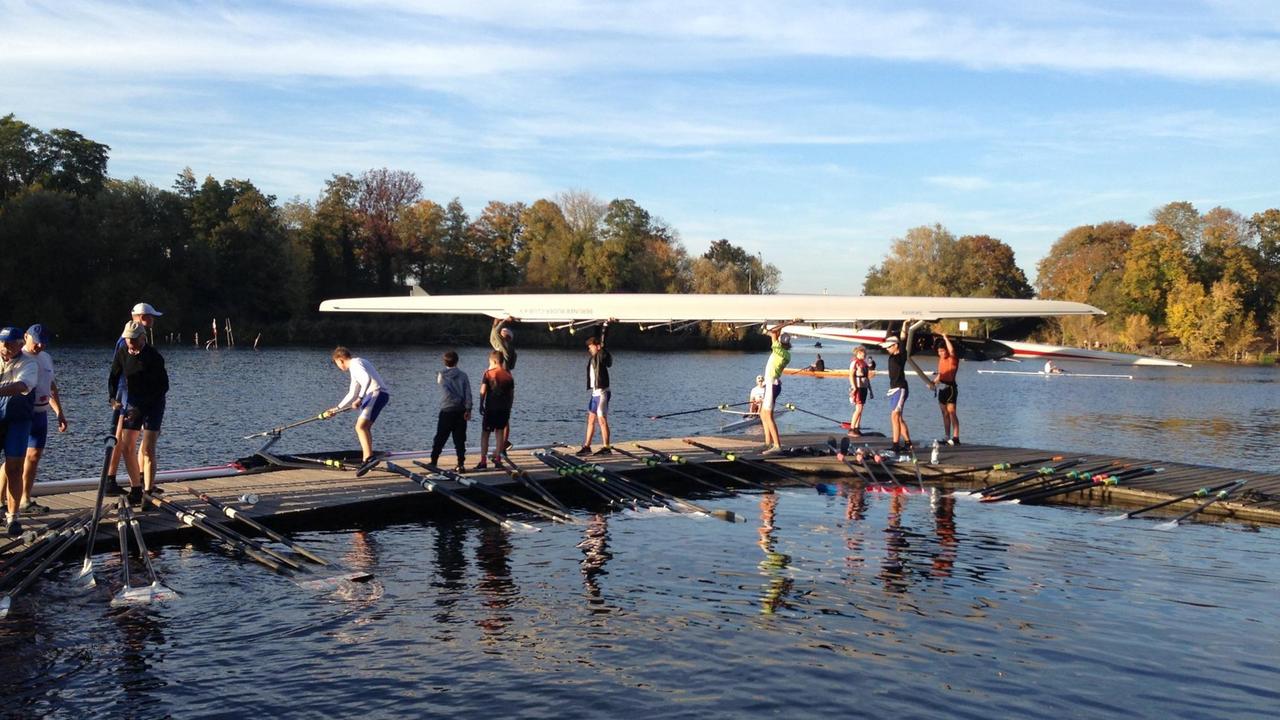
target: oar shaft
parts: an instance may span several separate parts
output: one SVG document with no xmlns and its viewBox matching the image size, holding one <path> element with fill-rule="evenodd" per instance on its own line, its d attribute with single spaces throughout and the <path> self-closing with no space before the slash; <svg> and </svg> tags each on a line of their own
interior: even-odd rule
<svg viewBox="0 0 1280 720">
<path fill-rule="evenodd" d="M 499 514 L 482 507 L 459 494 L 442 486 L 434 480 L 388 461 L 384 464 L 389 470 L 405 477 L 418 484 L 429 492 L 437 493 L 479 516 L 503 527 L 514 527 L 517 523 Z M 523 523 L 518 524 L 522 526 L 533 527 Z"/>
<path fill-rule="evenodd" d="M 1232 481 L 1211 487 L 1202 487 L 1197 490 L 1175 498 L 1167 500 L 1126 513 L 1124 517 L 1129 518 L 1152 511 L 1159 509 L 1181 502 L 1199 497 L 1205 497 L 1234 485 L 1240 481 Z"/>
<path fill-rule="evenodd" d="M 703 463 L 698 463 L 699 469 L 737 483 L 745 485 L 771 493 L 773 489 L 764 484 L 723 470 Z M 688 461 L 683 455 L 666 453 L 645 445 L 637 444 L 637 448 L 681 465 L 687 464 Z"/>
<path fill-rule="evenodd" d="M 1232 483 L 1230 487 L 1219 490 L 1208 500 L 1193 509 L 1173 520 L 1173 524 L 1179 524 L 1183 521 L 1201 512 L 1214 503 L 1228 499 L 1240 488 L 1244 485 L 1246 481 L 1240 480 Z"/>
<path fill-rule="evenodd" d="M 205 493 L 197 491 L 191 488 L 187 488 L 190 493 L 215 509 L 220 511 L 230 519 L 239 521 L 268 537 L 288 547 L 292 550 L 320 565 L 332 565 L 329 561 L 295 543 L 281 534 L 249 517 L 244 513 L 216 500 Z"/>
<path fill-rule="evenodd" d="M 615 450 L 627 457 L 643 463 L 647 466 L 661 469 L 669 473 L 706 487 L 733 495 L 734 491 L 701 478 L 681 468 L 666 464 L 655 458 L 643 458 L 622 448 L 614 446 Z"/>
<path fill-rule="evenodd" d="M 173 514 L 182 523 L 200 530 L 274 571 L 280 573 L 286 572 L 286 565 L 278 561 L 271 555 L 259 550 L 256 546 L 245 541 L 229 531 L 224 527 L 210 522 L 202 515 L 194 513 L 171 502 L 147 495 L 158 506 Z"/>
<path fill-rule="evenodd" d="M 698 413 L 727 408 L 743 406 L 751 403 L 748 402 L 738 402 L 740 403 L 725 404 L 676 412 L 650 416 L 651 420 L 661 419 L 665 418 Z"/>
<path fill-rule="evenodd" d="M 555 522 L 566 523 L 576 523 L 577 519 L 564 514 L 555 509 L 532 500 L 518 496 L 504 490 L 450 471 L 432 467 L 420 461 L 414 460 L 414 464 L 430 472 L 434 472 L 455 482 L 465 487 L 476 489 L 509 504 Z"/>
<path fill-rule="evenodd" d="M 92 568 L 92 555 L 96 539 L 97 527 L 101 519 L 102 506 L 107 484 L 114 481 L 109 479 L 109 475 L 112 468 L 112 457 L 117 441 L 114 435 L 104 437 L 104 458 L 100 475 L 95 502 L 85 547 L 85 551 L 82 566 L 82 573 L 87 574 Z M 112 433 L 115 429 L 115 423 L 113 422 Z"/>
</svg>

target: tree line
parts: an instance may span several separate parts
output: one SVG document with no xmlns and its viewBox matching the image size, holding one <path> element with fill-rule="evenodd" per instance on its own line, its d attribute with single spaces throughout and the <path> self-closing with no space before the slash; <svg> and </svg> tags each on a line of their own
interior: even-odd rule
<svg viewBox="0 0 1280 720">
<path fill-rule="evenodd" d="M 1106 317 L 1080 317 L 1051 320 L 1036 327 L 1020 322 L 1012 328 L 993 323 L 1001 337 L 1015 337 L 1033 332 L 1045 341 L 1123 351 L 1174 354 L 1182 357 L 1242 359 L 1272 343 L 1280 354 L 1280 209 L 1269 209 L 1248 217 L 1222 206 L 1202 213 L 1187 201 L 1171 202 L 1152 211 L 1150 224 L 1140 227 L 1120 221 L 1078 226 L 1061 235 L 1038 265 L 1034 289 L 1016 263 L 1011 247 L 987 235 L 955 236 L 940 225 L 916 227 L 894 242 L 882 263 L 871 268 L 864 282 L 865 294 L 1029 298 L 1035 296 L 1089 303 L 1109 313 Z"/>
<path fill-rule="evenodd" d="M 442 205 L 424 196 L 424 183 L 412 172 L 384 168 L 331 176 L 315 200 L 294 199 L 281 203 L 246 179 L 199 179 L 188 167 L 166 189 L 137 178 L 122 180 L 107 175 L 110 148 L 68 129 L 42 131 L 10 115 L 0 118 L 0 255 L 8 260 L 3 322 L 46 322 L 63 340 L 98 340 L 119 330 L 126 309 L 142 298 L 165 311 L 164 326 L 189 338 L 216 319 L 231 318 L 241 339 L 263 330 L 276 342 L 331 342 L 335 334 L 347 341 L 392 342 L 475 339 L 475 319 L 416 317 L 379 318 L 379 332 L 370 332 L 367 322 L 316 313 L 320 300 L 336 297 L 401 294 L 413 283 L 432 293 L 507 292 L 668 292 L 773 293 L 781 280 L 778 268 L 724 239 L 713 242 L 704 254 L 690 257 L 674 229 L 629 198 L 605 202 L 586 191 L 570 191 L 530 203 L 491 201 L 472 219 L 457 198 Z"/>
</svg>

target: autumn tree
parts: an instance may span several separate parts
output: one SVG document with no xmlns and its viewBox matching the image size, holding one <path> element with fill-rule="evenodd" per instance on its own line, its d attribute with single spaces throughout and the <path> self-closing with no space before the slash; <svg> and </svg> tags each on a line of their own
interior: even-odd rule
<svg viewBox="0 0 1280 720">
<path fill-rule="evenodd" d="M 468 232 L 468 237 L 473 246 L 470 254 L 476 258 L 477 288 L 483 290 L 507 287 L 518 283 L 520 272 L 515 260 L 519 252 L 523 227 L 521 218 L 526 208 L 523 202 L 507 203 L 491 201 L 472 224 Z"/>
<path fill-rule="evenodd" d="M 418 200 L 422 191 L 422 184 L 412 172 L 383 168 L 366 171 L 359 179 L 355 204 L 360 222 L 362 242 L 357 255 L 371 272 L 379 292 L 390 294 L 403 282 L 405 265 L 404 248 L 396 231 L 397 222 L 404 210 Z"/>
<path fill-rule="evenodd" d="M 895 239 L 888 254 L 880 264 L 871 268 L 864 282 L 864 292 L 869 295 L 900 295 L 1023 298 L 1033 295 L 1022 269 L 1017 266 L 1012 248 L 1000 240 L 982 234 L 957 238 L 940 225 L 911 228 L 903 238 Z"/>
<path fill-rule="evenodd" d="M 1171 227 L 1164 225 L 1154 225 L 1141 228 L 1134 232 L 1130 239 L 1128 251 L 1124 255 L 1121 282 L 1121 291 L 1128 302 L 1129 309 L 1147 316 L 1153 324 L 1158 325 L 1164 322 L 1166 300 L 1169 290 L 1180 281 L 1191 276 L 1191 264 L 1184 251 L 1182 239 Z"/>
<path fill-rule="evenodd" d="M 536 201 L 522 213 L 523 241 L 517 256 L 518 263 L 524 268 L 525 280 L 530 286 L 556 292 L 571 292 L 580 291 L 586 287 L 587 283 L 582 266 L 583 247 L 574 235 L 560 207 L 550 200 L 542 199 Z"/>
</svg>

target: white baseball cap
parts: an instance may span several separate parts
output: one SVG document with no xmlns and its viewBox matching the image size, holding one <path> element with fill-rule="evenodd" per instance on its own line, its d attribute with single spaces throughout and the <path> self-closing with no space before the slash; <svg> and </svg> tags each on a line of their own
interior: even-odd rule
<svg viewBox="0 0 1280 720">
<path fill-rule="evenodd" d="M 144 315 L 161 316 L 164 314 L 157 310 L 151 305 L 148 303 L 142 302 L 137 304 L 131 309 L 131 314 L 136 315 Z"/>
<path fill-rule="evenodd" d="M 899 343 L 897 336 L 889 335 L 882 344 L 882 347 L 888 348 Z"/>
</svg>

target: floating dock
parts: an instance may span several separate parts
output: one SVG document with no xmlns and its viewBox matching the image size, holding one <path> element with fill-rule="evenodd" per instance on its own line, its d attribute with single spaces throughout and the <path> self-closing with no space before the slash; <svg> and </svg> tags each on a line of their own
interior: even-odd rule
<svg viewBox="0 0 1280 720">
<path fill-rule="evenodd" d="M 349 469 L 332 469 L 318 465 L 313 468 L 269 468 L 220 477 L 162 482 L 164 497 L 194 509 L 210 510 L 207 505 L 188 492 L 189 488 L 238 507 L 248 515 L 277 528 L 319 528 L 371 518 L 383 521 L 431 513 L 447 514 L 463 512 L 460 508 L 401 476 L 379 468 L 359 478 Z M 1240 521 L 1280 525 L 1280 475 L 1105 455 L 966 444 L 942 447 L 938 465 L 927 464 L 929 448 L 922 448 L 918 466 L 923 484 L 949 490 L 982 488 L 1035 468 L 1035 464 L 1013 470 L 995 470 L 992 466 L 1054 456 L 1080 461 L 1081 468 L 1112 462 L 1164 468 L 1157 477 L 1144 480 L 1140 486 L 1100 485 L 1053 498 L 1052 503 L 1138 507 L 1181 496 L 1201 488 L 1234 481 L 1246 481 L 1240 494 L 1207 508 L 1203 514 Z M 638 444 L 684 458 L 690 464 L 679 466 L 697 474 L 701 465 L 724 469 L 751 480 L 778 482 L 777 477 L 687 444 L 681 437 L 622 442 L 618 445 L 639 455 L 649 455 Z M 36 530 L 94 506 L 97 483 L 83 482 L 75 490 L 49 493 L 57 483 L 37 487 L 36 496 L 52 510 L 43 516 L 22 518 L 24 529 Z M 615 472 L 658 485 L 677 495 L 704 489 L 666 471 L 617 453 L 588 459 Z M 765 458 L 767 462 L 825 482 L 836 480 L 860 481 L 853 469 L 833 455 L 799 453 Z M 592 500 L 577 483 L 542 464 L 529 449 L 509 452 L 512 461 L 554 494 L 570 502 Z M 740 436 L 702 436 L 693 440 L 750 459 L 759 459 L 759 442 Z M 146 535 L 166 536 L 198 532 L 180 525 L 170 513 L 154 511 L 139 513 Z M 519 484 L 505 471 L 491 469 L 466 473 L 473 481 L 521 492 Z M 820 451 L 827 447 L 827 434 L 786 435 L 785 446 Z M 916 486 L 915 467 L 907 463 L 895 464 L 905 485 Z M 887 448 L 886 438 L 858 438 L 858 444 L 881 450 Z M 443 479 L 439 485 L 474 498 L 479 493 Z M 1199 500 L 1185 500 L 1166 509 L 1175 513 L 1195 508 Z M 428 473 L 412 463 L 412 455 L 399 454 L 395 461 L 417 472 Z M 240 504 L 238 498 L 253 494 L 260 499 L 255 505 Z M 97 537 L 113 544 L 111 531 L 104 526 Z M 104 514 L 114 501 L 108 497 Z M 704 479 L 715 480 L 707 470 Z"/>
</svg>

